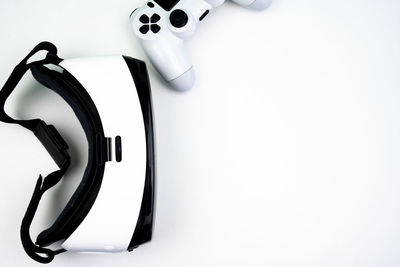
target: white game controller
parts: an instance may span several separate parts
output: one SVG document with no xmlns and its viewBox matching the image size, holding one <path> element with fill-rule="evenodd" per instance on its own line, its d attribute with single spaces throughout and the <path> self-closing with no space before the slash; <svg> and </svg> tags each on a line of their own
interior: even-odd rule
<svg viewBox="0 0 400 267">
<path fill-rule="evenodd" d="M 195 79 L 195 73 L 191 62 L 186 53 L 184 45 L 184 40 L 188 38 L 194 33 L 197 26 L 213 9 L 223 4 L 225 0 L 152 0 L 142 7 L 137 9 L 131 14 L 130 19 L 135 33 L 138 37 L 145 52 L 154 66 L 165 80 L 166 80 L 177 90 L 184 91 L 193 87 Z M 234 2 L 243 6 L 259 10 L 266 9 L 270 4 L 272 0 L 231 0 Z"/>
</svg>

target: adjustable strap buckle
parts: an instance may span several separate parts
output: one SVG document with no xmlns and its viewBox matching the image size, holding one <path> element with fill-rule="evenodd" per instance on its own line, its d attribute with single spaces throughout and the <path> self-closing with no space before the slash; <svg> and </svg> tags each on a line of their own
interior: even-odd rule
<svg viewBox="0 0 400 267">
<path fill-rule="evenodd" d="M 44 121 L 40 120 L 36 127 L 34 131 L 35 136 L 37 137 L 46 149 L 60 169 L 64 166 L 69 159 L 69 154 L 67 153 L 68 145 L 53 125 L 47 125 Z"/>
</svg>

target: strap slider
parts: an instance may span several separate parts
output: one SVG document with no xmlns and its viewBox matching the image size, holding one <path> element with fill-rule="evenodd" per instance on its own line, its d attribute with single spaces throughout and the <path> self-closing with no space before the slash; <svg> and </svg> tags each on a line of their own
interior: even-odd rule
<svg viewBox="0 0 400 267">
<path fill-rule="evenodd" d="M 96 147 L 97 151 L 96 156 L 96 162 L 98 166 L 102 166 L 104 164 L 109 161 L 112 161 L 112 139 L 107 137 L 104 137 L 104 135 L 100 133 L 96 133 Z"/>
<path fill-rule="evenodd" d="M 69 158 L 67 151 L 69 147 L 57 130 L 53 125 L 47 125 L 44 121 L 40 120 L 34 132 L 35 135 L 40 141 L 46 149 L 60 169 L 64 165 Z"/>
</svg>

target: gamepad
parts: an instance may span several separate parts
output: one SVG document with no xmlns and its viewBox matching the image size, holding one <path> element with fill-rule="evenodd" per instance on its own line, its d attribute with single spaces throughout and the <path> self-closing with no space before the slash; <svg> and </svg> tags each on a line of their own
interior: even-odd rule
<svg viewBox="0 0 400 267">
<path fill-rule="evenodd" d="M 164 79 L 170 83 L 176 89 L 182 91 L 187 90 L 194 86 L 195 76 L 193 66 L 186 53 L 184 45 L 184 40 L 190 37 L 195 31 L 198 24 L 215 8 L 223 4 L 226 0 L 151 0 L 144 6 L 133 11 L 130 18 L 135 34 L 138 37 L 145 52 L 154 66 Z M 270 4 L 272 0 L 231 0 L 234 2 L 243 6 L 259 10 L 266 9 Z"/>
</svg>

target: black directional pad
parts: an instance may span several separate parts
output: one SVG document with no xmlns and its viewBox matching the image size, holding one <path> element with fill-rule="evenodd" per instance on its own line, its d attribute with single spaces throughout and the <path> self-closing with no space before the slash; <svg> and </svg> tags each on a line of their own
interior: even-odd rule
<svg viewBox="0 0 400 267">
<path fill-rule="evenodd" d="M 139 21 L 143 24 L 139 29 L 139 30 L 142 34 L 146 34 L 151 30 L 154 34 L 158 33 L 161 29 L 161 27 L 156 23 L 159 22 L 161 18 L 159 14 L 153 13 L 149 19 L 149 16 L 144 14 L 139 19 Z"/>
<path fill-rule="evenodd" d="M 160 20 L 160 16 L 157 14 L 153 14 L 151 17 L 151 23 L 156 23 Z"/>
<path fill-rule="evenodd" d="M 140 22 L 142 22 L 144 24 L 150 23 L 148 22 L 150 21 L 148 16 L 147 15 L 143 15 L 139 18 Z"/>
</svg>

